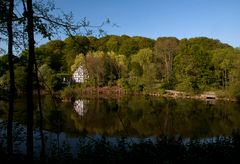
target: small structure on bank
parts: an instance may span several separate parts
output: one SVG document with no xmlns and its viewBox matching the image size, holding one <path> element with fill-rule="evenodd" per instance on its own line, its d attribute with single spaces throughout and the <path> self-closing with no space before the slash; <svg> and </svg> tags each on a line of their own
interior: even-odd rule
<svg viewBox="0 0 240 164">
<path fill-rule="evenodd" d="M 200 97 L 203 99 L 216 99 L 216 95 L 215 92 L 204 92 L 203 95 L 202 93 Z"/>
</svg>

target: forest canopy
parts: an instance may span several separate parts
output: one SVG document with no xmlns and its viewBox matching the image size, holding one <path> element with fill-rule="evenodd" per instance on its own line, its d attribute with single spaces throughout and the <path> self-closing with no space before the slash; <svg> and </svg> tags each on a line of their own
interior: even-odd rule
<svg viewBox="0 0 240 164">
<path fill-rule="evenodd" d="M 92 86 L 96 87 L 111 86 L 117 86 L 131 92 L 159 92 L 164 89 L 170 89 L 192 93 L 208 91 L 222 91 L 225 95 L 235 98 L 239 98 L 240 78 L 240 59 L 239 57 L 240 53 L 239 49 L 235 48 L 216 39 L 204 37 L 196 37 L 188 39 L 179 39 L 175 37 L 160 37 L 155 40 L 149 38 L 138 36 L 131 37 L 126 35 L 119 36 L 115 35 L 107 35 L 99 38 L 92 36 L 73 36 L 69 37 L 64 40 L 52 40 L 36 48 L 36 59 L 41 72 L 40 79 L 52 89 L 56 91 L 65 87 L 62 83 L 62 78 L 65 77 L 71 78 L 75 70 L 82 65 L 87 71 L 87 78 L 84 83 L 84 86 Z M 18 90 L 22 91 L 26 82 L 24 79 L 28 52 L 23 50 L 15 59 L 15 63 L 16 85 Z M 1 68 L 0 71 L 0 85 L 2 89 L 7 88 L 8 84 L 8 69 L 6 55 L 0 57 Z"/>
</svg>

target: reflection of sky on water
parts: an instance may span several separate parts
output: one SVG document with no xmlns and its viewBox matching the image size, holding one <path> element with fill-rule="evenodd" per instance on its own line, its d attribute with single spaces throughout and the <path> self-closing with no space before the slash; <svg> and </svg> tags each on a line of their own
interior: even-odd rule
<svg viewBox="0 0 240 164">
<path fill-rule="evenodd" d="M 83 100 L 79 100 L 81 99 L 77 100 L 74 102 L 74 110 L 80 115 L 78 116 L 83 116 L 87 111 L 86 107 L 85 109 L 84 106 L 85 101 Z"/>
</svg>

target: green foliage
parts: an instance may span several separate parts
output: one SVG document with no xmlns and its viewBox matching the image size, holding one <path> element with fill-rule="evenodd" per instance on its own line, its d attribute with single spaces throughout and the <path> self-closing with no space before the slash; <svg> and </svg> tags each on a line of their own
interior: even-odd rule
<svg viewBox="0 0 240 164">
<path fill-rule="evenodd" d="M 20 92 L 25 91 L 27 83 L 27 74 L 26 67 L 22 66 L 17 67 L 14 71 L 15 77 L 15 85 L 18 91 Z"/>
<path fill-rule="evenodd" d="M 170 79 L 172 79 L 173 73 L 172 74 L 173 68 L 173 60 L 177 53 L 179 42 L 180 41 L 176 38 L 172 37 L 164 37 L 162 38 L 158 38 L 154 46 L 154 59 L 157 66 L 158 71 L 162 76 L 165 79 L 166 83 L 170 83 Z"/>
<path fill-rule="evenodd" d="M 141 77 L 143 74 L 143 69 L 140 64 L 141 63 L 136 62 L 132 62 L 131 65 L 131 69 L 130 67 L 131 70 L 129 74 L 130 74 L 130 78 L 133 77 Z"/>
<path fill-rule="evenodd" d="M 234 49 L 232 48 L 226 48 L 224 49 L 216 49 L 213 53 L 212 61 L 214 65 L 215 70 L 215 74 L 218 80 L 217 82 L 218 82 L 217 84 L 219 88 L 224 88 L 230 85 L 229 84 L 230 79 L 235 79 L 230 77 L 232 75 L 236 77 L 237 76 L 236 72 L 239 72 L 235 70 L 239 68 L 238 63 L 239 65 L 239 54 L 235 53 Z M 234 74 L 236 75 L 233 75 Z"/>
<path fill-rule="evenodd" d="M 6 55 L 2 55 L 4 56 L 0 56 L 0 77 L 4 74 L 5 74 L 8 69 L 8 56 Z"/>
<path fill-rule="evenodd" d="M 82 54 L 86 55 L 90 48 L 90 42 L 88 38 L 83 36 L 74 36 L 72 37 L 66 38 L 64 41 L 65 44 L 64 49 L 64 60 L 66 64 L 66 68 L 67 68 L 69 72 L 71 67 L 74 63 L 75 58 L 77 55 L 82 53 Z"/>
<path fill-rule="evenodd" d="M 15 77 L 15 86 L 18 93 L 25 92 L 27 83 L 27 78 L 26 67 L 22 66 L 18 66 L 14 71 Z M 10 86 L 9 81 L 10 77 L 9 76 L 9 71 L 7 71 L 4 75 L 0 77 L 0 87 L 3 89 L 8 90 L 9 88 L 9 84 Z"/>
<path fill-rule="evenodd" d="M 117 76 L 116 74 L 117 78 L 119 78 L 126 77 L 128 72 L 127 72 L 128 70 L 128 66 L 127 68 L 128 63 L 126 62 L 128 62 L 126 57 L 125 55 L 117 54 L 113 52 L 108 52 L 107 54 L 110 58 L 117 72 Z"/>
<path fill-rule="evenodd" d="M 227 96 L 233 98 L 238 98 L 239 75 L 240 65 L 239 49 L 235 49 L 227 44 L 223 44 L 218 40 L 205 37 L 198 37 L 180 40 L 174 37 L 161 37 L 155 40 L 148 38 L 137 36 L 132 37 L 125 35 L 120 36 L 114 35 L 107 35 L 100 38 L 89 36 L 75 36 L 66 38 L 64 41 L 58 40 L 49 41 L 48 43 L 36 48 L 37 63 L 41 66 L 48 66 L 51 71 L 46 71 L 49 76 L 54 76 L 46 79 L 51 87 L 55 88 L 61 84 L 61 79 L 56 78 L 54 74 L 65 73 L 72 74 L 77 67 L 81 64 L 86 70 L 86 77 L 85 86 L 95 86 L 95 87 L 111 85 L 118 85 L 130 91 L 146 91 L 166 89 L 171 89 L 194 93 L 212 90 L 224 90 Z M 5 74 L 8 69 L 7 59 L 4 55 L 0 59 L 0 71 L 1 79 L 6 79 Z M 23 51 L 20 56 L 17 67 L 22 66 L 26 66 L 27 56 L 27 51 Z"/>
<path fill-rule="evenodd" d="M 121 37 L 117 36 L 110 36 L 110 37 L 106 43 L 105 43 L 107 50 L 107 51 L 111 52 L 112 51 L 116 53 L 120 52 L 119 51 L 119 49 L 121 45 L 121 40 L 122 42 Z"/>
<path fill-rule="evenodd" d="M 78 89 L 71 87 L 65 87 L 60 93 L 63 100 L 67 101 L 71 101 L 76 98 L 78 97 L 79 93 L 80 91 L 81 93 L 80 89 Z"/>
<path fill-rule="evenodd" d="M 240 81 L 238 80 L 239 81 L 235 82 L 228 87 L 227 86 L 227 90 L 225 92 L 229 94 L 229 97 L 232 99 L 236 99 L 234 100 L 240 101 L 240 86 L 239 88 L 240 84 Z"/>
<path fill-rule="evenodd" d="M 152 39 L 139 36 L 134 36 L 136 37 L 132 37 L 134 41 L 135 40 L 138 44 L 139 49 L 143 49 L 148 48 L 152 50 L 155 42 L 156 41 Z"/>
<path fill-rule="evenodd" d="M 109 54 L 105 54 L 103 59 L 104 61 L 104 84 L 107 85 L 105 84 L 109 85 L 113 85 L 116 80 L 119 79 L 120 74 L 119 73 L 120 69 L 117 62 L 113 56 L 114 55 L 110 56 L 112 55 L 108 53 Z"/>
<path fill-rule="evenodd" d="M 231 67 L 229 71 L 228 77 L 229 81 L 229 84 L 226 90 L 229 92 L 231 98 L 235 98 L 236 100 L 240 101 L 240 71 L 239 72 L 240 68 L 240 53 L 238 52 L 237 52 L 230 55 L 230 59 L 229 59 L 231 63 L 230 63 L 229 67 L 230 65 Z"/>
<path fill-rule="evenodd" d="M 96 37 L 92 36 L 89 36 L 87 37 L 89 41 L 89 47 L 88 51 L 97 51 L 98 45 L 97 47 L 97 43 L 98 39 Z"/>
<path fill-rule="evenodd" d="M 178 53 L 174 59 L 174 71 L 175 75 L 178 85 L 182 86 L 186 84 L 192 89 L 197 91 L 202 89 L 206 86 L 204 85 L 208 85 L 208 79 L 211 78 L 212 74 L 210 67 L 211 55 L 206 51 L 198 44 L 194 42 L 193 43 L 189 40 L 182 40 L 184 41 L 180 42 L 179 48 L 179 52 Z"/>
<path fill-rule="evenodd" d="M 142 91 L 147 88 L 152 86 L 153 85 L 156 78 L 156 71 L 157 71 L 155 63 L 153 61 L 153 53 L 151 49 L 147 48 L 139 50 L 137 54 L 131 56 L 131 60 L 129 76 L 129 81 L 128 79 L 131 88 L 136 91 Z"/>
<path fill-rule="evenodd" d="M 113 35 L 107 35 L 97 40 L 97 50 L 106 52 L 110 52 L 112 51 L 118 54 L 123 54 L 128 57 L 129 56 L 132 54 L 134 54 L 140 49 L 148 48 L 152 49 L 154 44 L 154 40 L 149 38 L 141 37 L 140 36 L 130 37 L 126 35 L 119 36 Z"/>
<path fill-rule="evenodd" d="M 127 92 L 130 88 L 130 87 L 127 79 L 123 78 L 119 78 L 121 79 L 117 80 L 117 86 L 118 86 L 125 89 Z"/>
<path fill-rule="evenodd" d="M 85 59 L 86 65 L 86 66 L 88 77 L 87 79 L 89 83 L 97 87 L 103 85 L 104 81 L 104 62 L 103 58 L 104 56 L 104 52 L 96 51 L 98 52 L 89 52 L 86 56 L 86 61 Z"/>
<path fill-rule="evenodd" d="M 42 87 L 51 92 L 56 90 L 60 88 L 61 84 L 61 79 L 58 79 L 56 74 L 55 71 L 50 68 L 47 64 L 43 64 L 39 69 L 38 73 L 39 79 L 40 82 Z"/>
<path fill-rule="evenodd" d="M 119 53 L 122 54 L 123 54 L 127 57 L 131 56 L 133 54 L 137 53 L 139 49 L 137 41 L 136 41 L 132 38 L 129 37 L 129 38 L 123 40 L 123 41 L 119 49 Z"/>
<path fill-rule="evenodd" d="M 74 63 L 71 67 L 71 72 L 73 72 L 80 66 L 84 64 L 84 60 L 85 60 L 84 54 L 80 54 L 76 56 Z"/>
</svg>

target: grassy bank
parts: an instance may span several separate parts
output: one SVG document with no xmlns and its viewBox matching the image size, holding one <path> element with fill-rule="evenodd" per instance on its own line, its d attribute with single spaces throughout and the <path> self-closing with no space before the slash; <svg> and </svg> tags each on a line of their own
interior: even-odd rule
<svg viewBox="0 0 240 164">
<path fill-rule="evenodd" d="M 59 93 L 63 101 L 71 101 L 76 99 L 80 97 L 98 97 L 113 98 L 117 98 L 121 97 L 125 95 L 134 95 L 132 96 L 141 95 L 155 96 L 171 98 L 195 99 L 207 101 L 233 101 L 237 102 L 238 100 L 235 98 L 230 97 L 230 96 L 222 91 L 212 91 L 197 93 L 192 93 L 184 92 L 173 90 L 165 90 L 163 89 L 159 90 L 139 91 L 126 90 L 123 88 L 117 86 L 113 86 L 109 87 L 110 86 L 107 86 L 103 87 L 67 87 Z"/>
</svg>

